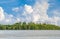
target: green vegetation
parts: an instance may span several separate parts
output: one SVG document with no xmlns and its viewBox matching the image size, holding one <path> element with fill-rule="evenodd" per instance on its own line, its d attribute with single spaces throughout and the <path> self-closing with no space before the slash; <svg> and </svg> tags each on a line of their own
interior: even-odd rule
<svg viewBox="0 0 60 39">
<path fill-rule="evenodd" d="M 1 25 L 0 23 L 0 30 L 60 30 L 60 27 L 55 25 L 49 24 L 44 24 L 46 23 L 41 24 L 40 22 L 40 24 L 36 24 L 32 22 L 28 23 L 24 22 L 18 22 L 20 23 L 16 23 L 12 25 Z"/>
</svg>

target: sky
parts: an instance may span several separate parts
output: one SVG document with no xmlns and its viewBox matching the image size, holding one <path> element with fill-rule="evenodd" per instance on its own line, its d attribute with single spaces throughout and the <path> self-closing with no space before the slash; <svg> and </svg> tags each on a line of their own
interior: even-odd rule
<svg viewBox="0 0 60 39">
<path fill-rule="evenodd" d="M 59 25 L 60 27 L 60 0 L 0 0 L 0 24 L 13 24 L 17 22 L 29 22 L 42 23 L 46 23 L 50 24 Z"/>
</svg>

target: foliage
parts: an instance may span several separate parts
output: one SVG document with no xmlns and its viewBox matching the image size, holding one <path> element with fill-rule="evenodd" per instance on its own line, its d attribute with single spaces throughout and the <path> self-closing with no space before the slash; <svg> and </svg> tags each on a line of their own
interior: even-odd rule
<svg viewBox="0 0 60 39">
<path fill-rule="evenodd" d="M 49 24 L 44 24 L 46 23 L 40 24 L 42 23 L 37 24 L 36 22 L 36 24 L 32 22 L 28 23 L 24 22 L 18 22 L 20 23 L 16 23 L 12 25 L 1 25 L 0 23 L 0 30 L 60 30 L 60 27 L 55 25 Z"/>
</svg>

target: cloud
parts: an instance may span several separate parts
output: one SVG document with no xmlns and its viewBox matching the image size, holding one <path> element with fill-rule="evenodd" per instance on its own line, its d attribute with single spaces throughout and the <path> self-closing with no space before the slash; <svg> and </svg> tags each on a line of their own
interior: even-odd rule
<svg viewBox="0 0 60 39">
<path fill-rule="evenodd" d="M 46 22 L 44 21 L 48 19 L 47 11 L 49 6 L 48 1 L 40 0 L 42 1 L 36 0 L 36 2 L 34 6 L 29 5 L 25 4 L 24 7 L 23 11 L 24 10 L 22 14 L 19 15 L 24 17 L 21 18 L 20 16 L 20 19 L 21 21 L 32 22 L 30 21 L 35 22 L 41 21 L 39 22 Z M 18 12 L 21 11 L 21 8 L 19 7 L 17 7 L 12 9 L 13 11 L 21 13 L 22 12 Z M 23 19 L 24 19 L 24 20 L 23 21 Z"/>
<path fill-rule="evenodd" d="M 25 10 L 28 14 L 33 12 L 33 10 L 31 6 L 26 4 L 25 4 L 24 8 L 25 6 Z"/>
<path fill-rule="evenodd" d="M 45 22 L 49 24 L 60 25 L 60 17 L 53 16 L 55 17 L 47 18 L 49 19 Z"/>
<path fill-rule="evenodd" d="M 52 17 L 49 17 L 47 21 L 45 22 L 48 22 L 50 24 L 59 25 L 60 27 L 60 11 L 57 7 L 57 9 L 54 9 L 48 12 L 51 13 L 52 13 Z M 49 15 L 50 15 L 51 14 L 49 14 Z"/>
<path fill-rule="evenodd" d="M 16 22 L 20 22 L 20 18 L 17 18 Z"/>
<path fill-rule="evenodd" d="M 4 11 L 2 7 L 0 7 L 0 21 L 4 20 L 5 18 Z"/>
<path fill-rule="evenodd" d="M 19 7 L 16 7 L 12 9 L 12 11 L 19 12 L 20 11 Z"/>
<path fill-rule="evenodd" d="M 49 17 L 47 13 L 49 6 L 49 4 L 47 0 L 46 1 L 44 0 L 36 0 L 36 4 L 35 2 L 34 6 L 29 5 L 25 4 L 24 6 L 16 7 L 12 8 L 12 11 L 15 12 L 16 12 L 16 17 L 12 15 L 14 14 L 8 14 L 5 12 L 4 11 L 2 7 L 0 7 L 0 15 L 1 13 L 0 18 L 0 23 L 5 24 L 12 24 L 17 22 L 21 22 L 19 21 L 24 22 L 29 22 L 42 23 L 46 23 L 51 24 L 60 25 L 60 17 L 58 16 L 60 12 L 58 11 L 57 10 L 52 12 L 53 13 L 54 13 L 53 17 Z"/>
<path fill-rule="evenodd" d="M 32 21 L 37 20 L 34 22 L 38 21 L 42 21 L 43 20 L 44 21 L 48 19 L 47 11 L 49 6 L 50 5 L 46 2 L 43 2 L 41 3 L 37 1 L 33 9 L 34 11 L 33 10 L 33 15 L 34 17 L 32 18 L 36 18 Z"/>
<path fill-rule="evenodd" d="M 5 14 L 5 21 L 6 23 L 10 23 L 14 18 L 15 17 L 11 14 Z"/>
<path fill-rule="evenodd" d="M 0 7 L 0 24 L 13 24 L 17 22 L 20 22 L 20 19 L 17 14 L 16 18 L 13 14 L 8 14 L 7 11 L 6 13 L 2 7 Z M 20 8 L 14 8 L 14 10 L 15 12 L 19 12 Z"/>
<path fill-rule="evenodd" d="M 58 9 L 57 9 L 53 10 L 54 17 L 55 16 L 56 16 L 60 17 L 60 10 Z"/>
<path fill-rule="evenodd" d="M 36 22 L 41 21 L 42 22 L 46 22 L 44 21 L 48 19 L 47 11 L 49 6 L 48 2 L 45 2 L 47 1 L 40 3 L 38 0 L 33 7 L 29 5 L 27 5 L 25 4 L 24 8 L 25 6 L 25 10 L 23 14 L 25 17 L 24 19 L 26 20 L 24 21 L 28 20 L 29 21 Z M 26 17 L 27 19 L 25 19 Z"/>
<path fill-rule="evenodd" d="M 60 25 L 60 13 L 59 9 L 56 9 L 52 11 L 53 15 L 53 17 L 51 17 L 53 20 L 55 24 L 56 25 Z"/>
<path fill-rule="evenodd" d="M 25 4 L 24 7 L 24 13 L 23 11 L 22 16 L 25 16 L 23 17 L 22 18 L 21 20 L 26 22 L 31 22 L 32 20 L 32 19 L 33 7 L 29 5 Z M 23 19 L 24 19 L 25 20 L 23 20 Z"/>
<path fill-rule="evenodd" d="M 25 5 L 26 8 L 25 8 L 25 10 L 23 14 L 24 14 L 25 17 L 24 19 L 27 22 L 27 21 L 31 21 L 37 23 L 38 21 L 39 23 L 48 23 L 49 24 L 59 25 L 60 22 L 59 22 L 60 20 L 59 19 L 60 19 L 60 17 L 58 17 L 55 15 L 53 17 L 49 17 L 47 13 L 49 7 L 49 4 L 48 1 L 43 1 L 43 0 L 40 1 L 38 0 L 33 7 L 29 5 Z M 27 9 L 28 7 L 31 7 L 29 9 Z M 30 12 L 32 10 L 32 12 Z M 29 14 L 26 14 L 29 13 Z M 28 10 L 26 11 L 26 10 Z M 55 14 L 56 14 L 56 13 Z M 25 19 L 26 18 L 26 19 Z"/>
<path fill-rule="evenodd" d="M 10 19 L 5 19 L 5 22 L 9 23 L 10 21 Z"/>
<path fill-rule="evenodd" d="M 15 20 L 16 20 L 12 14 L 8 14 L 5 12 L 4 11 L 4 10 L 1 6 L 0 9 L 0 24 L 13 24 Z"/>
<path fill-rule="evenodd" d="M 33 22 L 35 22 L 39 21 L 40 17 L 40 15 L 38 14 L 33 14 Z"/>
</svg>

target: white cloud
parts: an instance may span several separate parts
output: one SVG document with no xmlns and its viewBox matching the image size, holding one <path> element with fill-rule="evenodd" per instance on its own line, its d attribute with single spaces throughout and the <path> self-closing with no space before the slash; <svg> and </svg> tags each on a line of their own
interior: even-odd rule
<svg viewBox="0 0 60 39">
<path fill-rule="evenodd" d="M 20 22 L 20 18 L 17 18 L 16 22 Z"/>
<path fill-rule="evenodd" d="M 0 21 L 4 20 L 5 18 L 4 11 L 2 7 L 0 7 Z"/>
<path fill-rule="evenodd" d="M 0 9 L 0 24 L 13 24 L 14 23 L 13 20 L 16 21 L 13 19 L 15 19 L 13 15 L 12 14 L 8 14 L 5 12 L 4 11 L 4 10 L 1 6 Z"/>
<path fill-rule="evenodd" d="M 11 18 L 14 17 L 12 14 L 9 15 Z"/>
<path fill-rule="evenodd" d="M 49 19 L 45 22 L 49 24 L 60 25 L 60 17 L 53 16 L 55 17 L 47 18 Z"/>
<path fill-rule="evenodd" d="M 47 10 L 48 10 L 49 5 L 47 1 L 41 0 L 41 1 L 37 0 L 37 1 L 33 7 L 29 5 L 25 4 L 25 6 L 24 6 L 24 11 L 23 13 L 22 16 L 24 16 L 24 17 L 20 18 L 20 20 L 23 20 L 23 21 L 29 22 L 29 21 L 37 22 L 37 21 L 42 21 L 45 22 L 45 20 L 47 20 L 48 19 Z M 20 10 L 20 7 L 19 8 L 15 8 L 13 9 L 14 12 L 16 10 L 17 12 Z M 21 15 L 21 14 L 20 14 Z M 25 18 L 24 18 L 25 17 Z M 23 19 L 24 19 L 24 20 Z"/>
<path fill-rule="evenodd" d="M 25 6 L 25 12 L 24 10 L 23 16 L 24 16 L 26 17 L 22 19 L 25 19 L 23 20 L 27 22 L 31 21 L 36 22 L 40 21 L 41 22 L 45 22 L 48 18 L 47 11 L 49 6 L 48 2 L 44 1 L 46 2 L 43 1 L 41 4 L 38 0 L 33 7 L 29 5 L 25 4 L 24 8 Z"/>
<path fill-rule="evenodd" d="M 38 14 L 34 14 L 33 17 L 33 22 L 39 21 L 40 17 L 40 15 Z"/>
<path fill-rule="evenodd" d="M 5 22 L 9 23 L 10 21 L 10 19 L 5 19 Z"/>
<path fill-rule="evenodd" d="M 18 18 L 18 16 L 16 17 L 13 16 L 13 14 L 8 14 L 8 13 L 4 12 L 4 9 L 2 7 L 0 7 L 0 24 L 13 24 L 17 22 L 20 22 L 20 18 Z M 16 12 L 18 12 L 20 9 L 19 7 L 18 9 L 16 8 L 17 9 Z M 19 10 L 18 9 L 19 9 Z"/>
<path fill-rule="evenodd" d="M 22 17 L 22 19 L 21 20 L 26 22 L 31 22 L 32 18 L 33 9 L 32 6 L 25 4 L 25 6 L 24 6 L 24 12 L 23 13 L 22 16 L 24 16 L 24 17 Z M 24 20 L 23 20 L 24 19 Z"/>
<path fill-rule="evenodd" d="M 34 22 L 38 21 L 42 21 L 43 20 L 44 21 L 48 19 L 47 11 L 49 6 L 50 5 L 46 2 L 43 2 L 43 4 L 39 3 L 41 2 L 36 2 L 36 3 L 33 9 L 34 11 L 33 12 L 33 16 L 34 16 L 37 17 L 33 20 L 37 20 Z M 35 17 L 33 17 L 33 18 L 34 18 Z"/>
<path fill-rule="evenodd" d="M 7 23 L 13 22 L 11 21 L 15 18 L 12 17 L 15 17 L 11 14 L 6 14 L 4 21 Z"/>
<path fill-rule="evenodd" d="M 38 0 L 36 3 L 33 7 L 29 5 L 27 5 L 26 3 L 24 7 L 25 7 L 25 10 L 23 14 L 25 16 L 25 18 L 24 17 L 25 21 L 33 21 L 33 22 L 37 22 L 37 21 L 44 21 L 48 19 L 47 10 L 49 6 L 49 4 L 47 2 L 44 2 L 42 4 Z M 26 19 L 25 19 L 26 18 Z"/>
<path fill-rule="evenodd" d="M 25 10 L 28 14 L 33 12 L 33 10 L 31 6 L 26 4 L 25 5 Z"/>
<path fill-rule="evenodd" d="M 54 17 L 54 21 L 56 25 L 60 25 L 60 17 Z"/>
<path fill-rule="evenodd" d="M 12 11 L 19 12 L 20 8 L 19 10 L 19 7 L 16 7 L 12 9 Z"/>
<path fill-rule="evenodd" d="M 18 7 L 13 7 L 12 10 L 14 13 L 22 13 L 24 11 L 24 7 L 22 6 Z"/>
<path fill-rule="evenodd" d="M 4 12 L 4 10 L 2 9 L 2 7 L 0 7 L 0 13 L 1 15 L 0 15 L 0 20 L 1 22 L 0 23 L 4 23 L 4 24 L 11 24 L 22 21 L 22 22 L 25 21 L 25 22 L 31 22 L 32 21 L 32 22 L 40 22 L 40 23 L 45 23 L 45 22 L 50 24 L 60 25 L 60 17 L 59 16 L 55 16 L 58 15 L 59 13 L 58 11 L 53 11 L 54 14 L 56 14 L 53 17 L 50 18 L 50 17 L 48 17 L 47 11 L 49 7 L 49 4 L 47 0 L 45 1 L 45 0 L 36 0 L 36 2 L 35 5 L 33 7 L 29 5 L 26 4 L 24 5 L 24 10 L 23 7 L 17 7 L 12 9 L 14 11 L 18 13 L 19 12 L 19 15 L 17 15 L 17 17 L 14 17 L 12 14 L 8 14 Z M 23 13 L 21 14 L 21 12 L 20 11 L 23 11 Z M 1 21 L 2 19 L 3 21 Z M 19 15 L 21 15 L 19 16 Z M 58 13 L 58 14 L 57 14 Z M 21 16 L 21 17 L 20 17 Z"/>
<path fill-rule="evenodd" d="M 58 9 L 54 10 L 53 11 L 54 16 L 56 16 L 60 17 L 60 10 Z"/>
<path fill-rule="evenodd" d="M 58 9 L 54 9 L 56 10 L 53 10 L 49 13 L 53 13 L 53 17 L 49 18 L 48 17 L 48 22 L 49 24 L 52 23 L 50 24 L 60 25 L 60 10 Z"/>
<path fill-rule="evenodd" d="M 23 12 L 24 15 L 27 19 L 24 18 L 24 19 L 27 23 L 27 20 L 30 21 L 43 23 L 46 23 L 58 25 L 60 22 L 58 24 L 58 22 L 60 18 L 60 17 L 56 17 L 56 15 L 50 18 L 51 17 L 48 17 L 47 11 L 49 7 L 49 5 L 48 1 L 41 0 L 41 1 L 38 0 L 34 6 L 33 7 L 28 5 L 25 5 L 26 8 L 25 9 L 24 14 Z M 28 7 L 32 7 L 28 9 L 27 9 Z M 31 12 L 29 11 L 34 10 Z M 27 14 L 28 11 L 29 14 Z M 26 11 L 27 10 L 27 13 Z M 32 14 L 31 15 L 31 13 L 32 13 Z"/>
</svg>

